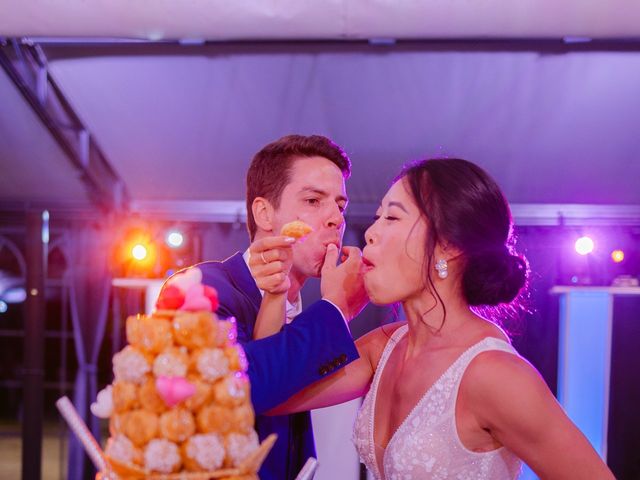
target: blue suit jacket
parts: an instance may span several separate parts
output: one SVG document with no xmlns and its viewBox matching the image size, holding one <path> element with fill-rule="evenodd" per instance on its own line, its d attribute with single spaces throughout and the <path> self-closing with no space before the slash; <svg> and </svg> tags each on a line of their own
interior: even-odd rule
<svg viewBox="0 0 640 480">
<path fill-rule="evenodd" d="M 252 402 L 256 413 L 256 430 L 261 441 L 271 433 L 277 433 L 278 439 L 259 472 L 260 480 L 293 480 L 309 457 L 316 455 L 309 412 L 278 416 L 266 416 L 261 414 L 283 402 L 296 392 L 358 358 L 358 354 L 347 326 L 338 310 L 328 302 L 320 300 L 307 308 L 277 334 L 260 340 L 252 340 L 255 322 L 262 297 L 240 252 L 222 262 L 206 262 L 196 265 L 203 271 L 203 283 L 212 286 L 217 290 L 219 298 L 218 315 L 224 317 L 233 316 L 237 319 L 238 339 L 243 346 L 248 360 Z"/>
</svg>

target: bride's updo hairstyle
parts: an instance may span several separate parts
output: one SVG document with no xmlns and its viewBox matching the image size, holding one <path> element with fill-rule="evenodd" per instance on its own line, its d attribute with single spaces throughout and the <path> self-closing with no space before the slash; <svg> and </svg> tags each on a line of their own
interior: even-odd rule
<svg viewBox="0 0 640 480">
<path fill-rule="evenodd" d="M 426 273 L 434 270 L 434 249 L 438 242 L 455 246 L 462 252 L 463 265 L 462 286 L 464 296 L 470 306 L 496 306 L 513 302 L 526 284 L 529 270 L 527 261 L 523 256 L 516 254 L 513 248 L 512 219 L 509 205 L 497 184 L 484 170 L 469 161 L 458 159 L 430 159 L 407 164 L 397 179 L 405 179 L 415 202 L 428 225 L 426 249 Z M 439 297 L 429 274 L 427 279 L 433 293 Z"/>
</svg>

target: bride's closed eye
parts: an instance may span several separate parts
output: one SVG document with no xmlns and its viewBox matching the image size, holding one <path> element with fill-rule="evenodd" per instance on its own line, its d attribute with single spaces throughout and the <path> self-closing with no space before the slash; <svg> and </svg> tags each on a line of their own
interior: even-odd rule
<svg viewBox="0 0 640 480">
<path fill-rule="evenodd" d="M 400 218 L 393 216 L 388 215 L 383 217 L 385 220 L 392 221 L 397 220 Z M 374 214 L 373 219 L 374 222 L 380 219 L 382 217 L 379 215 L 375 215 Z"/>
</svg>

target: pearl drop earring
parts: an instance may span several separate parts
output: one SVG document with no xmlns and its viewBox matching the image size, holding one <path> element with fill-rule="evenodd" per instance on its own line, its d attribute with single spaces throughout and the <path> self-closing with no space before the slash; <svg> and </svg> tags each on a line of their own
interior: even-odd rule
<svg viewBox="0 0 640 480">
<path fill-rule="evenodd" d="M 446 279 L 448 276 L 448 265 L 446 260 L 445 259 L 441 259 L 436 262 L 435 267 L 435 268 L 438 272 L 438 276 L 442 279 Z"/>
</svg>

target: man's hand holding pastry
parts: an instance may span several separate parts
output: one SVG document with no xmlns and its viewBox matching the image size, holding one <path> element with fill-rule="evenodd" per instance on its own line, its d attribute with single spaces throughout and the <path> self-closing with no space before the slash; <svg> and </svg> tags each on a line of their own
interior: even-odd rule
<svg viewBox="0 0 640 480">
<path fill-rule="evenodd" d="M 290 287 L 290 281 L 288 276 L 292 265 L 293 255 L 292 245 L 295 243 L 296 239 L 288 236 L 274 236 L 260 239 L 252 243 L 249 249 L 250 254 L 249 263 L 249 267 L 259 289 L 269 293 L 276 294 L 286 293 Z"/>
</svg>

